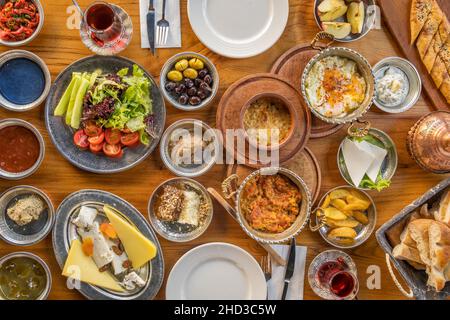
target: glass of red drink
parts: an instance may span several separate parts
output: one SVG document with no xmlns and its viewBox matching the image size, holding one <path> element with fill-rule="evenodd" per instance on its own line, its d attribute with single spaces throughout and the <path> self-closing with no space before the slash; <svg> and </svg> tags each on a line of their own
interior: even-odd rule
<svg viewBox="0 0 450 320">
<path fill-rule="evenodd" d="M 122 32 L 122 23 L 119 16 L 116 13 L 112 6 L 105 2 L 101 1 L 94 1 L 85 11 L 83 21 L 91 38 L 101 47 L 113 44 L 120 36 Z"/>
<path fill-rule="evenodd" d="M 356 274 L 356 267 L 350 256 L 343 252 L 338 250 L 329 250 L 323 252 L 314 258 L 308 270 L 308 279 L 312 289 L 316 294 L 325 299 L 332 300 L 347 300 L 356 299 L 359 288 L 359 283 Z"/>
</svg>

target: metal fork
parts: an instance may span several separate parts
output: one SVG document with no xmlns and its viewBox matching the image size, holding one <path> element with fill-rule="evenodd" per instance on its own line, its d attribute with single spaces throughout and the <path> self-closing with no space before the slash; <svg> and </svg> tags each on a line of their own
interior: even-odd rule
<svg viewBox="0 0 450 320">
<path fill-rule="evenodd" d="M 160 19 L 157 23 L 156 40 L 159 46 L 164 45 L 167 43 L 168 36 L 169 32 L 169 28 L 170 24 L 169 23 L 165 18 L 166 0 L 163 0 L 162 15 L 162 19 Z"/>
<path fill-rule="evenodd" d="M 267 283 L 271 280 L 272 276 L 272 267 L 271 256 L 269 255 L 265 256 L 262 256 L 260 263 L 260 265 L 264 274 L 266 282 Z M 267 295 L 266 299 L 268 299 L 268 293 L 267 291 Z"/>
</svg>

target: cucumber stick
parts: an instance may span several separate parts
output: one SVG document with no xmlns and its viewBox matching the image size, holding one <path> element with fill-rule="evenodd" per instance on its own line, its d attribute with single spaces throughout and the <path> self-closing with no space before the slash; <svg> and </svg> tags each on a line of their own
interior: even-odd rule
<svg viewBox="0 0 450 320">
<path fill-rule="evenodd" d="M 76 75 L 75 78 L 75 82 L 73 87 L 71 93 L 68 106 L 67 105 L 67 109 L 65 119 L 66 124 L 69 125 L 71 124 L 71 120 L 72 112 L 78 90 L 81 83 L 81 77 L 80 75 Z"/>
<path fill-rule="evenodd" d="M 60 100 L 54 111 L 54 115 L 57 116 L 62 116 L 66 113 L 70 98 L 76 79 L 75 75 L 74 75 L 71 80 L 68 87 L 67 88 Z"/>
<path fill-rule="evenodd" d="M 89 80 L 84 77 L 81 81 L 78 91 L 76 95 L 75 101 L 72 112 L 71 121 L 71 125 L 74 129 L 78 129 L 80 125 L 80 120 L 82 115 L 83 107 L 83 101 L 87 91 L 89 89 L 90 83 L 90 78 Z"/>
</svg>

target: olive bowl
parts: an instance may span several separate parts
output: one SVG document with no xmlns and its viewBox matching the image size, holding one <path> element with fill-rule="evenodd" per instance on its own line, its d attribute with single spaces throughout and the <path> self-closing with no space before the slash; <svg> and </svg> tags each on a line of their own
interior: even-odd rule
<svg viewBox="0 0 450 320">
<path fill-rule="evenodd" d="M 161 90 L 166 100 L 170 102 L 175 108 L 185 111 L 193 111 L 201 109 L 207 106 L 212 102 L 218 91 L 219 85 L 219 73 L 214 65 L 207 57 L 195 52 L 183 52 L 173 56 L 167 60 L 161 70 L 160 77 L 160 82 Z M 167 78 L 168 73 L 175 68 L 175 64 L 179 61 L 183 59 L 188 59 L 197 58 L 203 61 L 205 68 L 208 69 L 213 81 L 211 87 L 212 91 L 209 97 L 208 97 L 199 104 L 198 105 L 182 104 L 166 89 L 166 85 L 169 81 Z"/>
</svg>

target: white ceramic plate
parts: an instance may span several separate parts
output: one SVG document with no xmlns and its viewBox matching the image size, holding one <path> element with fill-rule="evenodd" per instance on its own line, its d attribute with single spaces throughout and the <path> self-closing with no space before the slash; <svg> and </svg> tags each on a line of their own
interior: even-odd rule
<svg viewBox="0 0 450 320">
<path fill-rule="evenodd" d="M 197 36 L 203 44 L 213 51 L 223 56 L 234 58 L 245 58 L 257 55 L 267 50 L 276 43 L 282 34 L 287 24 L 289 12 L 289 0 L 188 0 L 188 16 L 192 27 Z"/>
<path fill-rule="evenodd" d="M 197 247 L 191 250 L 181 257 L 170 272 L 167 282 L 166 293 L 166 299 L 171 300 L 266 300 L 267 288 L 264 275 L 257 261 L 248 253 L 244 250 L 234 245 L 223 243 L 209 243 Z"/>
</svg>

